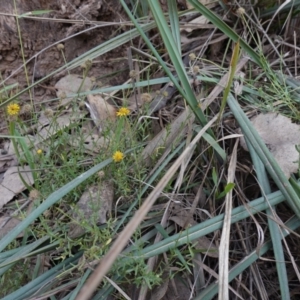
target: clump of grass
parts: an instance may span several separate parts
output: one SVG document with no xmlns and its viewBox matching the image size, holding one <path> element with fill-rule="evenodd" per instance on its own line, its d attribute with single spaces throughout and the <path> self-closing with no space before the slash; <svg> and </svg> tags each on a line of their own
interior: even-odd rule
<svg viewBox="0 0 300 300">
<path fill-rule="evenodd" d="M 228 295 L 228 282 L 236 278 L 238 292 L 246 298 L 247 292 L 242 289 L 238 277 L 250 266 L 250 273 L 257 269 L 256 260 L 273 246 L 277 263 L 280 291 L 282 295 L 289 295 L 285 266 L 280 262 L 285 261 L 281 240 L 287 231 L 279 231 L 271 210 L 286 198 L 291 204 L 296 198 L 295 193 L 255 134 L 243 111 L 234 100 L 234 95 L 227 79 L 227 96 L 221 109 L 215 98 L 225 87 L 215 87 L 210 95 L 211 84 L 217 83 L 228 65 L 226 52 L 221 60 L 226 63 L 209 76 L 197 66 L 204 63 L 215 68 L 215 63 L 190 54 L 190 61 L 193 65 L 191 78 L 190 66 L 184 66 L 181 57 L 179 22 L 174 0 L 168 2 L 169 9 L 168 14 L 162 12 L 157 0 L 138 4 L 135 10 L 139 13 L 151 10 L 176 75 L 170 69 L 145 33 L 154 24 L 141 25 L 130 12 L 124 1 L 121 1 L 136 28 L 100 46 L 70 63 L 66 63 L 66 68 L 81 66 L 84 79 L 92 68 L 91 58 L 106 52 L 108 47 L 114 48 L 140 34 L 152 52 L 144 56 L 158 63 L 153 70 L 163 69 L 181 95 L 179 105 L 174 111 L 181 111 L 189 105 L 198 120 L 194 123 L 183 124 L 187 134 L 176 137 L 173 146 L 158 146 L 152 154 L 152 164 L 145 165 L 141 144 L 151 132 L 151 121 L 145 108 L 139 108 L 138 118 L 132 117 L 124 99 L 117 99 L 119 106 L 115 123 L 109 124 L 101 131 L 108 144 L 96 154 L 86 151 L 82 127 L 87 120 L 83 118 L 63 128 L 38 145 L 24 143 L 27 123 L 20 117 L 21 108 L 17 103 L 19 92 L 5 101 L 2 106 L 7 105 L 8 123 L 17 156 L 20 164 L 28 164 L 34 174 L 35 184 L 29 195 L 23 195 L 33 202 L 29 211 L 22 211 L 22 223 L 0 241 L 0 248 L 4 256 L 0 256 L 0 272 L 6 273 L 1 280 L 7 288 L 2 294 L 20 299 L 24 296 L 46 297 L 53 291 L 60 296 L 75 297 L 85 283 L 90 295 L 97 286 L 89 285 L 90 266 L 97 270 L 92 274 L 103 280 L 97 295 L 101 297 L 113 293 L 116 287 L 120 293 L 132 284 L 140 289 L 139 299 L 146 299 L 147 290 L 161 285 L 165 274 L 171 279 L 178 273 L 194 283 L 192 292 L 197 297 L 210 299 L 218 293 L 218 282 L 227 288 L 222 293 L 224 300 Z M 235 94 L 242 102 L 244 110 L 254 109 L 275 110 L 297 118 L 298 104 L 293 101 L 292 93 L 297 91 L 290 88 L 285 77 L 275 73 L 262 53 L 253 50 L 249 45 L 256 41 L 252 32 L 248 41 L 241 39 L 236 32 L 200 3 L 192 0 L 194 7 L 207 17 L 220 30 L 240 45 L 267 78 L 267 82 L 261 81 L 261 76 L 245 78 L 242 94 Z M 268 198 L 268 204 L 263 197 L 250 202 L 244 194 L 247 187 L 244 169 L 250 168 L 251 162 L 237 168 L 235 182 L 226 182 L 233 168 L 227 164 L 225 152 L 232 155 L 233 144 L 229 141 L 218 143 L 216 137 L 231 134 L 234 128 L 228 128 L 233 116 L 238 121 L 250 143 L 254 146 L 251 155 L 259 183 L 255 188 Z M 98 224 L 93 218 L 75 221 L 71 211 L 77 211 L 76 204 L 85 189 L 92 184 L 100 185 L 106 180 L 113 180 L 115 190 L 115 202 L 105 224 Z M 133 84 L 120 87 L 101 88 L 98 92 L 107 93 L 108 89 L 123 90 L 123 94 L 141 95 L 145 102 L 149 102 L 151 86 L 147 86 L 152 75 L 150 66 L 141 76 L 146 81 L 138 82 L 138 74 L 134 69 L 130 76 Z M 220 243 L 220 229 L 229 231 L 228 245 L 234 246 L 235 251 L 230 250 L 225 258 L 208 257 L 211 245 Z M 270 231 L 272 241 L 261 241 L 258 249 L 252 222 L 255 214 L 265 209 L 268 220 L 264 217 L 260 225 L 266 233 Z M 14 263 L 21 261 L 28 263 L 28 256 L 37 261 L 41 252 L 48 258 L 47 270 L 40 276 L 36 270 L 32 271 L 26 264 L 22 266 Z M 55 127 L 61 111 L 43 108 L 51 126 Z M 77 222 L 84 230 L 84 234 L 77 237 L 68 236 L 70 222 Z M 231 269 L 215 279 L 205 270 L 216 270 L 218 266 L 224 266 L 228 261 Z M 262 170 L 266 166 L 280 191 L 271 194 L 268 178 Z M 200 78 L 203 82 L 202 93 L 198 98 L 190 84 L 192 78 L 195 84 Z M 77 287 L 69 292 L 58 290 L 66 281 Z M 204 112 L 199 109 L 205 96 L 216 105 L 206 106 Z M 248 29 L 246 12 L 240 9 L 237 15 L 243 19 L 244 30 Z M 295 217 L 285 225 L 295 230 L 300 225 Z M 237 230 L 231 230 L 230 222 L 224 223 L 224 218 L 232 214 L 231 222 L 236 224 Z M 70 108 L 74 116 L 78 116 L 78 103 L 74 101 Z M 224 200 L 234 206 L 223 215 Z M 209 239 L 209 246 L 198 246 L 204 236 Z M 71 137 L 79 137 L 77 147 L 70 146 Z M 32 124 L 38 119 L 37 112 L 30 111 Z M 163 115 L 158 114 L 162 124 L 172 120 Z M 231 64 L 230 76 L 238 64 Z M 23 239 L 16 239 L 21 230 L 24 234 Z M 258 286 L 251 287 L 258 295 L 260 291 Z M 172 125 L 166 125 L 167 137 Z M 17 200 L 13 205 L 16 210 L 19 206 Z M 230 108 L 224 109 L 227 100 Z M 274 99 L 281 102 L 274 106 Z M 13 264 L 9 259 L 15 255 Z M 188 198 L 189 193 L 193 195 L 192 200 Z M 11 278 L 14 271 L 18 276 Z M 54 278 L 51 270 L 56 270 Z M 52 281 L 53 287 L 46 285 Z M 87 299 L 87 295 L 77 297 Z M 231 76 L 232 81 L 239 79 Z M 251 239 L 246 233 L 251 233 Z"/>
</svg>

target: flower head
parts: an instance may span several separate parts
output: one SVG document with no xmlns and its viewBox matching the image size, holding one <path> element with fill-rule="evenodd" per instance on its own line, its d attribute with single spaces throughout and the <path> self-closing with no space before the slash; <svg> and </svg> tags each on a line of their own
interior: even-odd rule
<svg viewBox="0 0 300 300">
<path fill-rule="evenodd" d="M 7 108 L 7 112 L 9 116 L 14 116 L 18 115 L 20 111 L 20 107 L 19 105 L 15 103 L 12 103 L 8 105 Z"/>
<path fill-rule="evenodd" d="M 136 79 L 138 76 L 138 72 L 134 70 L 131 70 L 129 74 L 129 77 L 133 79 Z"/>
<path fill-rule="evenodd" d="M 33 108 L 31 104 L 26 104 L 22 106 L 22 110 L 21 113 L 24 114 L 28 114 L 33 111 Z"/>
<path fill-rule="evenodd" d="M 193 72 L 194 74 L 198 74 L 200 70 L 199 66 L 195 65 L 193 68 Z"/>
<path fill-rule="evenodd" d="M 38 155 L 40 155 L 44 152 L 43 151 L 42 149 L 38 149 L 37 152 Z"/>
<path fill-rule="evenodd" d="M 124 156 L 124 154 L 120 151 L 116 151 L 113 155 L 113 157 L 112 157 L 114 161 L 115 162 L 119 162 L 123 160 Z"/>
<path fill-rule="evenodd" d="M 32 200 L 37 200 L 39 198 L 40 194 L 38 190 L 34 189 L 32 189 L 29 194 L 29 198 Z"/>
<path fill-rule="evenodd" d="M 144 102 L 148 103 L 152 101 L 152 96 L 148 93 L 144 93 L 141 95 L 141 99 L 143 103 Z"/>
<path fill-rule="evenodd" d="M 44 112 L 44 114 L 48 119 L 53 117 L 54 113 L 52 109 L 50 108 L 46 108 Z"/>
<path fill-rule="evenodd" d="M 59 51 L 61 51 L 65 48 L 63 44 L 61 43 L 56 46 Z"/>
<path fill-rule="evenodd" d="M 245 9 L 243 7 L 239 7 L 236 12 L 238 16 L 241 16 L 245 14 Z"/>
<path fill-rule="evenodd" d="M 119 118 L 120 117 L 126 116 L 130 114 L 130 110 L 129 109 L 125 107 L 121 107 L 117 112 L 116 114 Z"/>
<path fill-rule="evenodd" d="M 189 59 L 192 61 L 196 59 L 196 57 L 195 53 L 190 53 L 189 55 Z"/>
</svg>

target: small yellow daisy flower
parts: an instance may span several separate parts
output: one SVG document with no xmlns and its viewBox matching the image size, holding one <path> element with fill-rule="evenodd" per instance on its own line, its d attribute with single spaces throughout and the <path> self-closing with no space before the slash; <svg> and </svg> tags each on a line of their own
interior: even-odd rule
<svg viewBox="0 0 300 300">
<path fill-rule="evenodd" d="M 120 151 L 116 151 L 113 155 L 113 157 L 112 157 L 114 161 L 115 162 L 119 162 L 123 160 L 124 156 L 124 154 Z"/>
<path fill-rule="evenodd" d="M 40 155 L 44 152 L 43 151 L 42 149 L 38 149 L 37 152 L 38 155 Z"/>
<path fill-rule="evenodd" d="M 20 107 L 19 105 L 15 103 L 12 103 L 8 105 L 7 108 L 7 112 L 9 116 L 14 116 L 18 115 L 20 111 Z"/>
<path fill-rule="evenodd" d="M 116 114 L 119 118 L 120 117 L 126 116 L 130 114 L 130 110 L 129 109 L 125 107 L 121 107 L 117 112 Z"/>
</svg>

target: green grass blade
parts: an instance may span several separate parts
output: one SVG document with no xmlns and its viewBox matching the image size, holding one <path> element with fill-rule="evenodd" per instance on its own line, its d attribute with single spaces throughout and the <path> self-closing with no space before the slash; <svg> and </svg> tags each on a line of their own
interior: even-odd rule
<svg viewBox="0 0 300 300">
<path fill-rule="evenodd" d="M 261 139 L 256 130 L 254 129 L 252 124 L 243 111 L 240 107 L 238 103 L 235 99 L 232 94 L 229 94 L 227 102 L 231 110 L 239 124 L 245 136 L 249 141 L 254 148 L 256 152 L 266 168 L 268 172 L 275 182 L 282 193 L 285 197 L 295 214 L 300 218 L 300 200 L 297 194 L 282 171 L 277 162 L 274 158 L 270 152 L 267 147 Z"/>
<path fill-rule="evenodd" d="M 293 1 L 286 1 L 286 5 L 285 5 L 281 8 L 280 13 L 288 13 L 293 8 L 298 8 L 299 10 L 300 0 L 295 0 Z M 275 5 L 275 6 L 272 7 L 264 11 L 260 14 L 260 17 L 265 18 L 272 16 L 277 12 L 279 7 Z"/>
<path fill-rule="evenodd" d="M 131 89 L 133 88 L 133 84 L 124 84 L 120 85 L 101 88 L 90 91 L 80 93 L 76 94 L 70 94 L 70 97 L 74 97 L 90 95 L 102 93 L 106 93 L 116 91 L 122 90 Z M 134 86 L 137 87 L 148 87 L 154 85 L 168 83 L 171 81 L 169 77 L 162 77 L 158 79 L 152 79 L 144 81 L 136 82 Z M 203 76 L 197 76 L 197 79 L 204 82 L 213 83 L 217 84 L 220 80 Z M 245 86 L 242 90 L 248 93 L 252 93 L 254 94 L 253 90 L 249 89 Z M 60 99 L 56 98 L 55 99 L 51 99 L 52 101 Z"/>
<path fill-rule="evenodd" d="M 52 12 L 52 10 L 37 10 L 39 11 L 35 11 L 27 12 L 18 16 L 18 18 L 21 18 L 29 16 L 38 16 L 44 14 L 46 14 Z"/>
<path fill-rule="evenodd" d="M 44 237 L 30 244 L 20 248 L 18 252 L 15 253 L 15 254 L 8 258 L 4 261 L 1 262 L 0 269 L 0 276 L 2 276 L 11 266 L 15 264 L 21 259 L 25 256 L 32 252 L 32 251 L 47 240 L 50 238 L 47 236 Z"/>
<path fill-rule="evenodd" d="M 148 1 L 151 10 L 161 34 L 168 52 L 176 70 L 179 79 L 183 87 L 182 88 L 175 76 L 171 72 L 166 65 L 158 53 L 155 48 L 145 34 L 142 29 L 133 16 L 127 6 L 124 0 L 120 0 L 121 3 L 129 17 L 134 24 L 147 45 L 160 64 L 164 70 L 176 87 L 179 92 L 186 100 L 195 114 L 201 125 L 205 125 L 207 121 L 203 113 L 199 107 L 197 100 L 189 84 L 188 78 L 185 71 L 181 57 L 179 53 L 176 49 L 176 44 L 173 38 L 170 30 L 166 21 L 163 13 L 157 0 L 152 1 Z M 209 134 L 213 135 L 212 131 L 208 130 Z"/>
<path fill-rule="evenodd" d="M 263 64 L 261 59 L 259 55 L 233 30 L 223 21 L 210 10 L 207 8 L 197 0 L 188 0 L 195 8 L 209 20 L 220 30 L 235 42 L 241 41 L 240 42 L 241 48 L 246 51 L 253 61 L 260 66 L 263 67 Z"/>
<path fill-rule="evenodd" d="M 227 156 L 225 151 L 224 150 L 215 139 L 208 134 L 206 133 L 203 134 L 203 139 L 206 140 L 207 143 L 211 145 L 211 146 L 220 156 L 223 160 L 224 161 L 225 161 Z M 198 127 L 195 128 L 195 131 L 198 132 L 202 129 Z"/>
<path fill-rule="evenodd" d="M 276 222 L 272 220 L 273 215 L 271 210 L 269 207 L 266 211 L 268 217 L 268 222 L 274 254 L 275 255 L 276 265 L 279 282 L 281 294 L 281 299 L 285 300 L 289 300 L 290 297 L 287 272 L 285 262 L 283 247 L 281 242 L 282 236 L 281 230 Z M 264 166 L 262 162 L 256 153 L 255 149 L 252 146 L 250 142 L 246 139 L 248 147 L 257 176 L 259 184 L 262 190 L 262 195 L 266 195 L 271 193 L 271 189 Z M 273 208 L 275 211 L 275 206 Z"/>
<path fill-rule="evenodd" d="M 90 269 L 88 269 L 85 273 L 80 280 L 80 281 L 77 286 L 71 293 L 71 295 L 67 298 L 70 300 L 75 300 L 81 288 L 87 279 L 90 274 L 91 274 L 92 270 Z"/>
<path fill-rule="evenodd" d="M 180 56 L 181 54 L 181 43 L 179 25 L 179 21 L 177 7 L 176 2 L 172 0 L 168 0 L 169 15 L 171 30 L 174 40 L 177 46 L 177 51 L 178 49 Z"/>
<path fill-rule="evenodd" d="M 164 161 L 155 173 L 147 180 L 147 184 L 137 196 L 135 201 L 133 201 L 133 202 L 122 217 L 120 222 L 115 228 L 115 234 L 123 224 L 125 220 L 136 206 L 136 205 L 140 200 L 145 193 L 149 188 L 157 177 L 161 174 L 161 172 L 165 170 L 166 167 L 170 162 L 179 152 L 184 147 L 185 143 L 183 141 L 181 144 L 177 146 L 178 147 L 171 152 L 171 153 Z"/>
<path fill-rule="evenodd" d="M 4 88 L 0 90 L 0 95 L 4 93 L 5 93 L 7 97 L 8 95 L 8 93 L 6 92 L 10 91 L 10 90 L 18 87 L 18 83 L 13 83 L 15 84 L 8 85 L 4 87 Z"/>
<path fill-rule="evenodd" d="M 223 98 L 221 104 L 219 115 L 219 120 L 221 119 L 223 112 L 225 108 L 228 96 L 231 88 L 235 73 L 239 57 L 239 47 L 240 49 L 239 43 L 239 39 L 238 41 L 235 45 L 233 52 L 232 58 L 231 58 L 229 74 L 229 78 L 224 91 L 223 94 Z"/>
<path fill-rule="evenodd" d="M 11 242 L 37 218 L 45 211 L 57 202 L 64 196 L 84 181 L 94 174 L 99 171 L 113 161 L 109 158 L 79 176 L 64 186 L 53 193 L 42 203 L 25 219 L 7 234 L 1 239 L 0 244 L 0 252 L 4 250 Z"/>
<path fill-rule="evenodd" d="M 174 250 L 176 257 L 180 260 L 182 264 L 189 273 L 192 274 L 192 272 L 187 262 L 184 257 L 179 250 L 180 249 L 175 248 Z M 162 224 L 158 224 L 155 226 L 159 232 L 162 236 L 165 239 L 169 237 L 168 233 L 166 231 L 161 225 Z"/>
<path fill-rule="evenodd" d="M 222 214 L 211 219 L 207 220 L 188 229 L 172 236 L 153 245 L 147 247 L 141 251 L 133 254 L 138 256 L 141 255 L 146 259 L 163 253 L 181 245 L 191 242 L 198 238 L 206 235 L 222 228 L 223 224 L 224 214 Z M 238 207 L 233 209 L 232 211 L 231 224 L 235 223 L 250 216 L 250 213 L 255 214 L 268 208 L 268 205 L 263 197 L 262 197 L 248 203 L 248 207 L 247 209 L 243 206 Z M 268 195 L 269 202 L 272 206 L 277 204 L 283 202 L 285 199 L 281 192 L 279 191 Z"/>
<path fill-rule="evenodd" d="M 202 111 L 199 107 L 197 100 L 191 87 L 189 81 L 188 77 L 186 73 L 180 53 L 177 48 L 176 43 L 169 28 L 168 24 L 163 13 L 158 0 L 152 0 L 148 2 L 154 18 L 164 43 L 177 74 L 179 80 L 183 88 L 183 92 L 181 88 L 177 90 L 181 93 L 181 94 L 186 100 L 202 126 L 206 125 L 207 121 Z M 213 136 L 211 129 L 207 132 Z M 178 88 L 178 82 L 176 79 L 176 87 Z"/>
<path fill-rule="evenodd" d="M 126 43 L 139 36 L 139 32 L 135 27 L 134 29 L 127 31 L 120 35 L 111 39 L 88 51 L 72 61 L 57 69 L 41 79 L 37 81 L 33 84 L 22 90 L 18 93 L 6 100 L 0 104 L 0 108 L 17 99 L 24 93 L 27 92 L 34 87 L 54 75 L 64 70 L 70 70 L 75 68 L 81 65 L 85 61 L 89 59 L 91 60 L 108 52 Z M 145 33 L 155 27 L 155 22 L 150 22 L 150 23 L 140 26 Z M 39 54 L 37 53 L 34 57 L 25 63 L 28 63 Z M 3 80 L 2 85 L 5 84 Z"/>
<path fill-rule="evenodd" d="M 240 262 L 238 263 L 230 270 L 229 275 L 229 281 L 231 281 L 235 278 L 240 274 L 263 255 L 272 247 L 272 243 L 273 242 L 269 241 L 265 243 L 264 243 L 262 247 L 260 248 L 259 255 L 256 250 L 255 250 L 246 257 Z M 197 296 L 194 300 L 208 300 L 213 298 L 218 292 L 218 283 L 215 283 L 209 286 Z M 300 220 L 296 217 L 294 217 L 294 218 L 287 222 L 285 225 L 292 230 L 299 228 L 300 224 Z M 283 236 L 287 236 L 291 233 L 284 229 Z"/>
<path fill-rule="evenodd" d="M 34 292 L 38 290 L 57 277 L 58 271 L 64 270 L 65 271 L 69 268 L 73 268 L 74 264 L 76 264 L 81 256 L 82 256 L 83 252 L 79 252 L 74 255 L 74 256 L 67 259 L 54 267 L 37 278 L 33 280 L 15 292 L 1 299 L 4 300 L 22 300 L 34 294 Z"/>
</svg>

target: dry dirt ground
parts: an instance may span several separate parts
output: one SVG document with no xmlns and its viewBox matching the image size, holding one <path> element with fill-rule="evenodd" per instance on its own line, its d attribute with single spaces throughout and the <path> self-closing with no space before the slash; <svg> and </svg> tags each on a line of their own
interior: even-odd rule
<svg viewBox="0 0 300 300">
<path fill-rule="evenodd" d="M 23 63 L 20 40 L 21 36 L 25 60 L 29 60 L 42 50 L 42 53 L 38 55 L 27 64 L 27 69 L 30 84 L 62 66 L 89 50 L 127 29 L 117 25 L 118 22 L 127 20 L 121 6 L 117 0 L 78 0 L 72 1 L 64 0 L 60 1 L 56 0 L 16 0 L 16 8 L 12 0 L 1 0 L 0 5 L 0 63 L 1 81 L 9 78 L 4 85 L 18 83 L 18 91 L 22 90 L 27 84 L 24 68 L 15 72 Z M 128 63 L 126 53 L 128 45 L 124 45 L 115 50 L 103 55 L 94 61 L 88 75 L 100 80 L 105 84 L 118 84 L 124 82 L 128 77 Z M 46 101 L 55 97 L 54 85 L 65 73 L 60 73 L 42 84 L 34 88 L 34 100 L 35 104 Z M 15 14 L 19 15 L 33 11 L 40 11 L 43 10 L 52 10 L 46 14 L 38 15 L 39 20 L 27 18 L 19 18 L 19 27 L 16 21 Z M 0 134 L 6 134 L 7 132 L 3 114 L 1 114 Z M 116 22 L 116 25 L 101 27 L 92 22 Z M 64 56 L 57 48 L 57 43 L 64 39 Z M 28 93 L 22 95 L 20 101 L 21 105 L 30 100 Z M 71 72 L 82 74 L 82 70 L 78 69 Z M 114 73 L 113 77 L 108 75 Z M 78 35 L 81 31 L 86 31 Z M 68 19 L 72 22 L 67 23 Z M 43 51 L 46 47 L 50 48 Z"/>
</svg>

